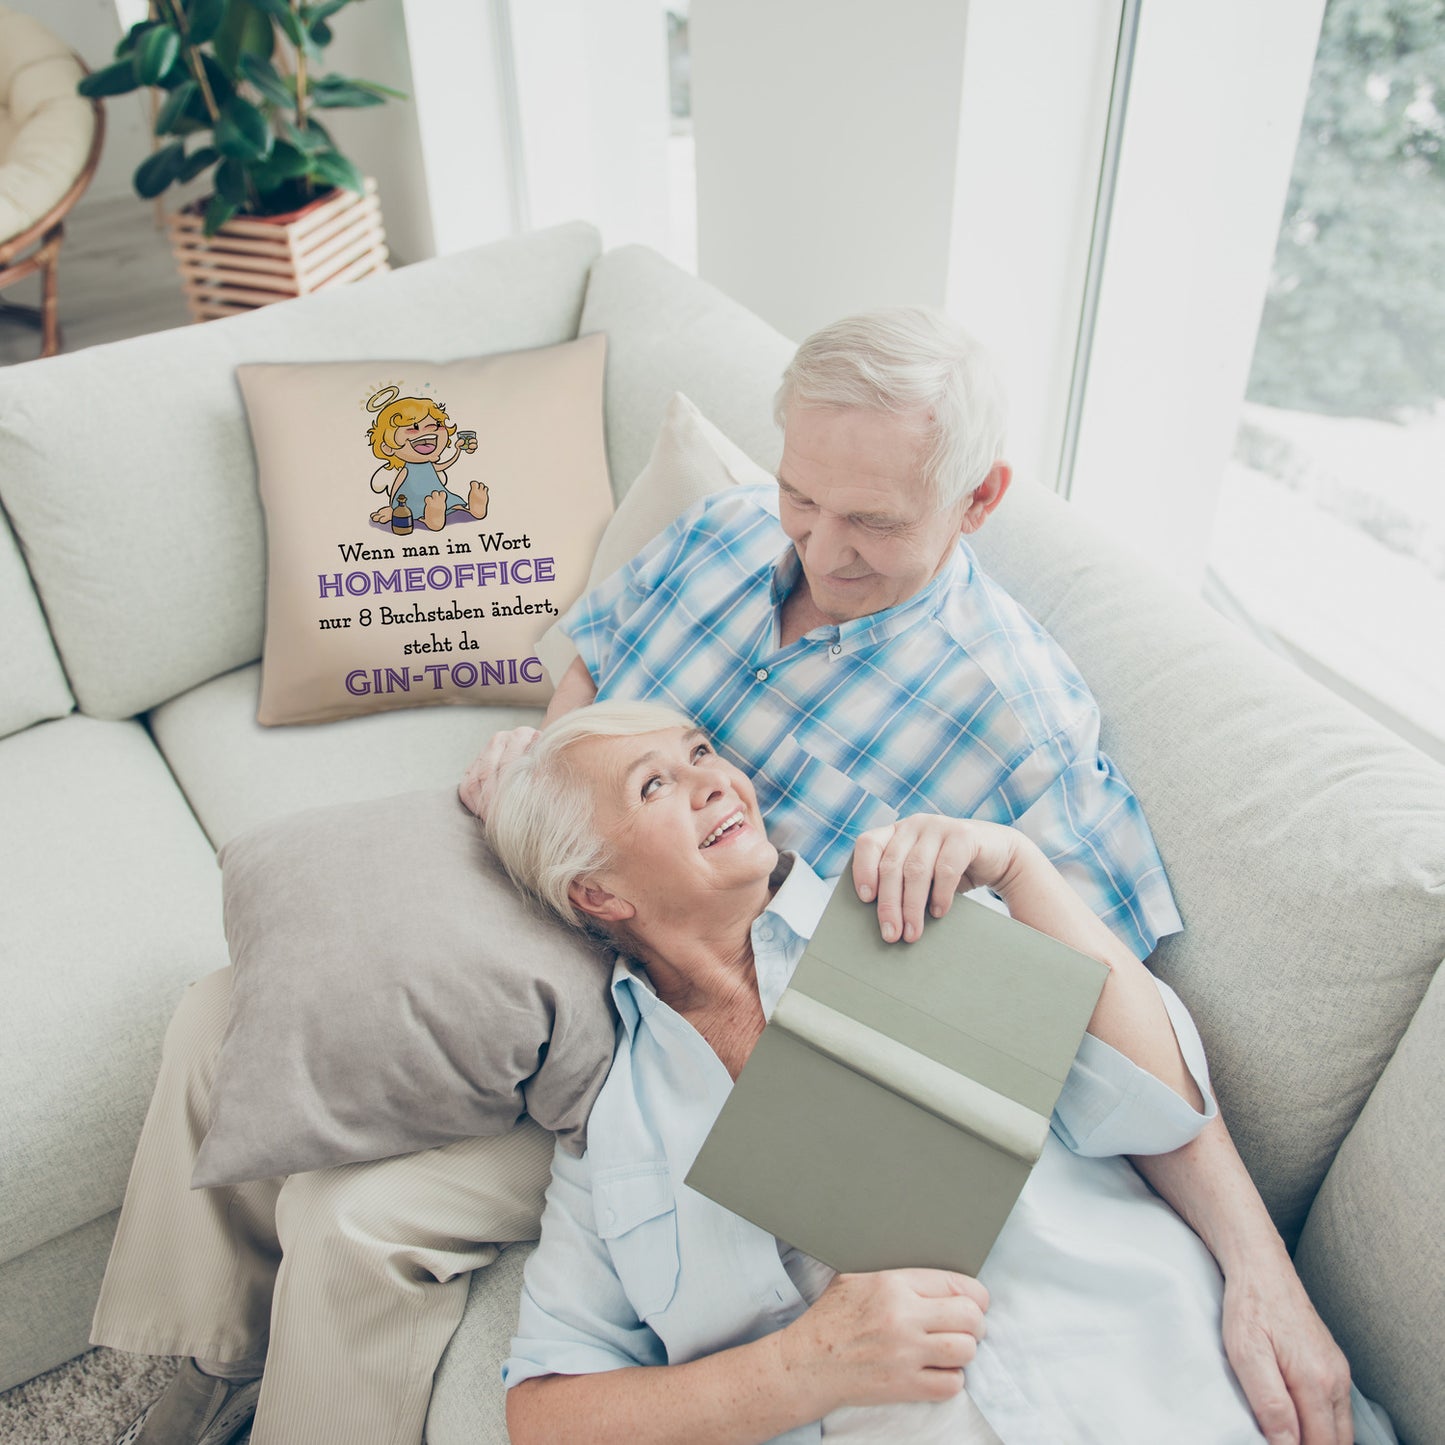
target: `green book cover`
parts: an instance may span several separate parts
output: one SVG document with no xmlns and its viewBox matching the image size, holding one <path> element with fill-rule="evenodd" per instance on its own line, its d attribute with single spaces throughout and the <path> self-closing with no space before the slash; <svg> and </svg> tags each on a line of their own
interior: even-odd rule
<svg viewBox="0 0 1445 1445">
<path fill-rule="evenodd" d="M 1105 965 L 974 900 L 962 897 L 913 944 L 884 944 L 874 906 L 862 903 L 846 875 L 834 892 L 817 931 L 686 1179 L 688 1185 L 835 1269 L 852 1272 L 921 1265 L 977 1274 L 1042 1149 L 1052 1112 L 1108 974 Z"/>
</svg>

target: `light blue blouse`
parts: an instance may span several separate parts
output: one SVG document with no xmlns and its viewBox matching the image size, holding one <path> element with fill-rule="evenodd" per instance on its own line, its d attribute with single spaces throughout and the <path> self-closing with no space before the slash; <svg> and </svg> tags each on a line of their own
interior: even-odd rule
<svg viewBox="0 0 1445 1445">
<path fill-rule="evenodd" d="M 1158 1440 L 1223 1445 L 1262 1439 L 1225 1358 L 1220 1333 L 1222 1279 L 1205 1246 L 1119 1155 L 1169 1152 L 1193 1139 L 1216 1112 L 1201 1043 L 1183 1003 L 1159 983 L 1183 1056 L 1208 1106 L 1204 1114 L 1093 1035 L 1086 1037 L 1063 1089 L 1045 1151 L 980 1276 L 992 1294 L 987 1336 L 967 1374 L 968 1393 L 1005 1443 L 1098 1441 L 1102 1445 L 1155 1445 Z M 641 972 L 619 961 L 611 984 L 620 1017 L 615 1062 L 590 1118 L 587 1153 L 579 1160 L 557 1150 L 539 1246 L 527 1264 L 519 1325 L 502 1377 L 509 1388 L 530 1377 L 683 1362 L 762 1337 L 786 1325 L 808 1307 L 783 1264 L 775 1238 L 682 1184 L 732 1084 L 725 1068 L 699 1033 L 657 997 Z M 771 1014 L 833 890 L 796 857 L 785 881 L 751 931 L 762 1007 Z M 826 1421 L 778 1436 L 790 1445 L 827 1438 Z M 948 1439 L 947 1431 L 924 1428 L 924 1415 L 949 1407 L 922 1404 L 917 1437 Z"/>
</svg>

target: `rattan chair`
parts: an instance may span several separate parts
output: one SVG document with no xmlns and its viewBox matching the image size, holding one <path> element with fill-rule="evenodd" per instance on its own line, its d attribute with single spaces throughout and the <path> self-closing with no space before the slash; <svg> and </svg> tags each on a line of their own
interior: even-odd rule
<svg viewBox="0 0 1445 1445">
<path fill-rule="evenodd" d="M 41 304 L 37 307 L 0 302 L 0 315 L 22 317 L 41 326 L 43 357 L 57 353 L 60 343 L 56 274 L 65 216 L 87 188 L 97 168 L 104 132 L 102 105 L 79 96 L 75 88 L 86 69 L 55 35 L 31 17 L 0 5 L 0 291 L 38 272 L 41 276 Z"/>
</svg>

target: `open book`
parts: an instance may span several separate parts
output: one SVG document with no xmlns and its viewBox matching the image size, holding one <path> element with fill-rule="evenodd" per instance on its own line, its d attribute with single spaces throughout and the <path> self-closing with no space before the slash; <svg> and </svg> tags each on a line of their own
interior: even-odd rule
<svg viewBox="0 0 1445 1445">
<path fill-rule="evenodd" d="M 1051 1115 L 1108 973 L 1106 966 L 976 901 L 960 897 L 943 920 L 929 919 L 917 943 L 884 945 L 873 906 L 860 902 L 847 875 L 837 887 L 809 946 L 685 1180 L 688 1185 L 835 1269 L 851 1272 L 920 1265 L 977 1274 L 1043 1147 Z"/>
</svg>

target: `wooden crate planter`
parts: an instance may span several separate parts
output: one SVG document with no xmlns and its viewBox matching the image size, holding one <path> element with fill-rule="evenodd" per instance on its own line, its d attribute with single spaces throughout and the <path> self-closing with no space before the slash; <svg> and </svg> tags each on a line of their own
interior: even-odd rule
<svg viewBox="0 0 1445 1445">
<path fill-rule="evenodd" d="M 374 180 L 367 180 L 364 196 L 348 190 L 333 191 L 293 213 L 270 217 L 237 217 L 227 222 L 211 237 L 204 236 L 201 214 L 188 210 L 167 216 L 167 225 L 188 306 L 195 322 L 235 314 L 279 301 L 312 293 L 389 269 L 383 224 Z"/>
</svg>

